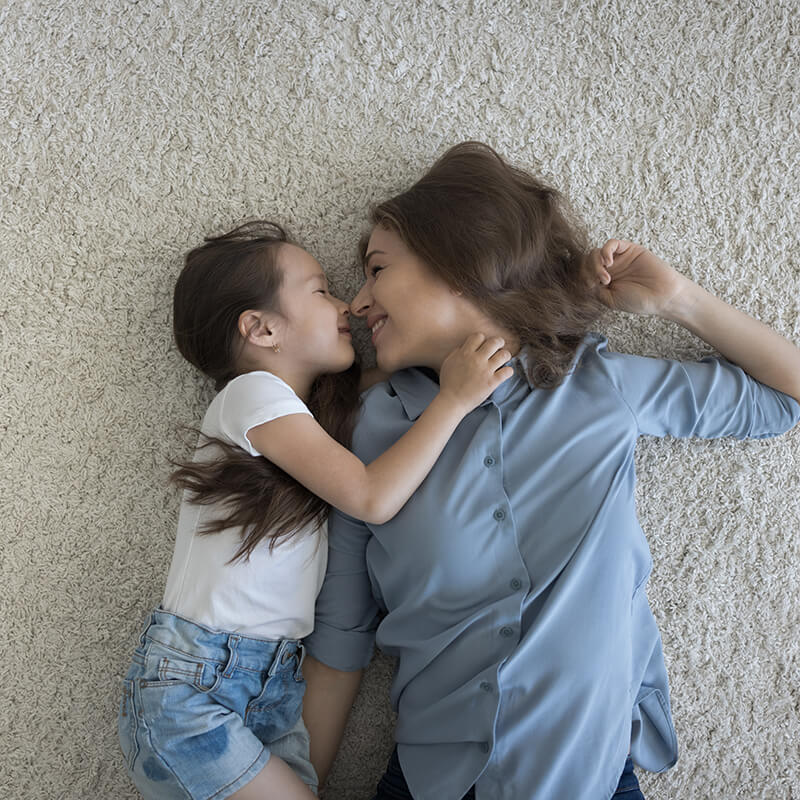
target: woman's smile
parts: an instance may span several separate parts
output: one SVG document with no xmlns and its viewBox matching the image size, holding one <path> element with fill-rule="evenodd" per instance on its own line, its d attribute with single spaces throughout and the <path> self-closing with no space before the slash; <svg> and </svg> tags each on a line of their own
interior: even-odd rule
<svg viewBox="0 0 800 800">
<path fill-rule="evenodd" d="M 382 330 L 386 323 L 387 317 L 384 315 L 376 318 L 375 321 L 370 321 L 369 327 L 372 333 L 372 342 L 373 346 L 374 346 L 380 331 Z"/>
</svg>

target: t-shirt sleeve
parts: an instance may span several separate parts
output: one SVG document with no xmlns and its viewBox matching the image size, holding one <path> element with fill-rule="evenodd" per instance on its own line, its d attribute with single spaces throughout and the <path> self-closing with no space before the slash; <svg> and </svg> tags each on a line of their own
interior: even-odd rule
<svg viewBox="0 0 800 800">
<path fill-rule="evenodd" d="M 367 567 L 366 550 L 371 534 L 366 524 L 333 509 L 328 520 L 328 562 L 326 575 L 316 605 L 315 629 L 304 641 L 309 653 L 318 660 L 333 668 L 345 671 L 354 671 L 367 667 L 374 652 L 375 634 L 380 618 L 380 609 L 373 595 Z"/>
<path fill-rule="evenodd" d="M 786 432 L 800 420 L 800 405 L 794 398 L 758 382 L 740 368 L 721 357 L 708 357 L 696 362 L 683 362 L 600 351 L 607 373 L 618 392 L 633 414 L 641 434 L 660 436 L 715 438 L 721 437 L 750 438 L 766 438 Z"/>
<path fill-rule="evenodd" d="M 256 372 L 243 375 L 235 379 L 223 390 L 226 394 L 222 399 L 218 421 L 220 432 L 238 446 L 254 456 L 261 455 L 252 445 L 246 435 L 251 428 L 284 416 L 295 414 L 307 414 L 313 416 L 305 404 L 291 388 L 278 377 L 266 372 Z"/>
</svg>

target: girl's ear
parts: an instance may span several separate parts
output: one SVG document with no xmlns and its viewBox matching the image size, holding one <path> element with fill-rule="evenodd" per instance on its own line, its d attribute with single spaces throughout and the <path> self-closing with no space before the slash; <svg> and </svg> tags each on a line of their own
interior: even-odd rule
<svg viewBox="0 0 800 800">
<path fill-rule="evenodd" d="M 277 318 L 262 311 L 248 310 L 240 314 L 238 321 L 238 330 L 244 341 L 253 343 L 258 346 L 269 347 L 279 343 L 277 339 L 277 330 L 279 326 Z"/>
</svg>

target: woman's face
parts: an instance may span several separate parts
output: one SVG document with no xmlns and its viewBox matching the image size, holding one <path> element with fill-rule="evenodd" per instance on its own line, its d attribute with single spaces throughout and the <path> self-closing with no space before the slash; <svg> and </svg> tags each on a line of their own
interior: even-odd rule
<svg viewBox="0 0 800 800">
<path fill-rule="evenodd" d="M 414 366 L 429 367 L 438 371 L 445 357 L 471 333 L 482 328 L 477 308 L 453 290 L 408 249 L 397 233 L 379 226 L 373 229 L 366 252 L 365 271 L 366 280 L 349 307 L 354 315 L 365 318 L 372 332 L 372 343 L 375 348 L 378 367 L 388 372 Z"/>
</svg>

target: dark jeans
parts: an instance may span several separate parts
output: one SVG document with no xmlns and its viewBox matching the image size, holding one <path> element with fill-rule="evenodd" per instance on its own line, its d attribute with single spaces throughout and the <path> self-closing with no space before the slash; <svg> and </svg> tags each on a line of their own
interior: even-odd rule
<svg viewBox="0 0 800 800">
<path fill-rule="evenodd" d="M 388 763 L 386 771 L 378 784 L 377 792 L 371 800 L 413 800 L 402 772 L 397 753 L 396 747 Z M 632 759 L 628 757 L 614 797 L 620 800 L 645 800 L 639 788 L 639 784 L 634 772 Z M 462 800 L 475 800 L 475 790 L 473 786 Z"/>
</svg>

